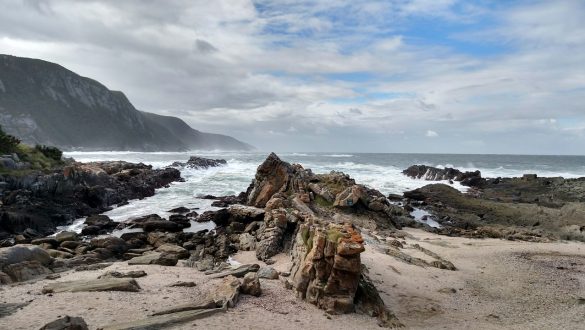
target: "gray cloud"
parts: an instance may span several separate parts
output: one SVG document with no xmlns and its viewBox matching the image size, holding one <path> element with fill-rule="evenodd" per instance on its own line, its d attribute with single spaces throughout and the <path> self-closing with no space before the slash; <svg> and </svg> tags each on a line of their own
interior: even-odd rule
<svg viewBox="0 0 585 330">
<path fill-rule="evenodd" d="M 585 143 L 585 114 L 581 105 L 585 95 L 585 38 L 584 5 L 578 1 L 533 2 L 520 6 L 491 10 L 459 3 L 464 13 L 452 11 L 455 0 L 369 1 L 304 1 L 284 2 L 264 0 L 253 3 L 247 0 L 203 1 L 76 1 L 25 0 L 0 2 L 0 52 L 54 61 L 82 75 L 94 78 L 112 89 L 124 91 L 138 109 L 180 116 L 198 129 L 230 134 L 265 149 L 364 151 L 574 153 Z M 460 53 L 446 46 L 414 44 L 402 35 L 402 24 L 412 15 L 449 21 L 472 20 L 486 14 L 492 15 L 497 24 L 472 32 L 462 32 L 451 37 L 465 41 L 481 39 L 493 46 L 506 48 L 499 54 L 484 56 Z M 376 78 L 365 82 L 328 78 L 328 74 L 347 74 L 354 72 L 374 73 Z M 339 23 L 318 13 L 347 10 L 356 13 L 347 22 Z M 267 26 L 286 26 L 282 34 L 267 33 Z M 388 98 L 370 98 L 375 93 L 396 95 Z M 428 139 L 429 132 L 441 133 Z M 360 44 L 347 52 L 343 48 Z M 383 33 L 386 37 L 369 38 Z"/>
</svg>

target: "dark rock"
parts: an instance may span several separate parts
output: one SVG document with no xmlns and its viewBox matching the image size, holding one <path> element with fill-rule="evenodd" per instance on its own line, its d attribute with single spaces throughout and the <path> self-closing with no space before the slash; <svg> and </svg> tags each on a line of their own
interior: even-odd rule
<svg viewBox="0 0 585 330">
<path fill-rule="evenodd" d="M 121 255 L 127 251 L 128 247 L 126 243 L 123 239 L 116 237 L 110 236 L 95 238 L 90 241 L 90 245 L 93 249 L 102 248 L 109 251 L 115 255 Z"/>
<path fill-rule="evenodd" d="M 178 213 L 182 214 L 187 213 L 191 210 L 185 207 L 181 206 L 181 207 L 174 208 L 168 211 L 170 213 Z"/>
<path fill-rule="evenodd" d="M 165 220 L 149 220 L 143 224 L 143 228 L 145 232 L 159 231 L 166 232 L 178 232 L 182 230 L 182 229 L 177 223 Z"/>
<path fill-rule="evenodd" d="M 74 317 L 66 316 L 58 319 L 47 324 L 43 326 L 40 330 L 89 330 L 88 326 L 82 317 Z"/>
<path fill-rule="evenodd" d="M 209 159 L 195 156 L 191 156 L 189 160 L 185 163 L 177 162 L 174 163 L 170 166 L 177 167 L 183 167 L 199 169 L 206 169 L 210 167 L 216 167 L 221 166 L 227 164 L 227 161 L 220 159 Z"/>
<path fill-rule="evenodd" d="M 462 185 L 471 186 L 477 186 L 482 183 L 480 171 L 468 172 L 462 172 L 459 170 L 452 168 L 446 168 L 442 169 L 424 165 L 413 165 L 406 169 L 402 173 L 412 178 L 428 180 L 429 181 L 434 181 L 447 180 L 460 181 Z"/>
</svg>

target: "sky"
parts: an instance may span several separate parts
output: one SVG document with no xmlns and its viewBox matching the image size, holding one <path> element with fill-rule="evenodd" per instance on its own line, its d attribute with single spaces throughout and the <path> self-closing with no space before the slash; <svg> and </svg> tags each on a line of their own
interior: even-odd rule
<svg viewBox="0 0 585 330">
<path fill-rule="evenodd" d="M 196 129 L 231 135 L 262 150 L 289 151 L 544 154 L 585 154 L 585 0 L 524 1 L 520 0 L 296 0 L 200 0 L 134 1 L 13 0 L 0 2 L 0 53 L 43 59 L 57 63 L 81 75 L 98 80 L 112 90 L 122 90 L 139 110 L 180 117 Z"/>
</svg>

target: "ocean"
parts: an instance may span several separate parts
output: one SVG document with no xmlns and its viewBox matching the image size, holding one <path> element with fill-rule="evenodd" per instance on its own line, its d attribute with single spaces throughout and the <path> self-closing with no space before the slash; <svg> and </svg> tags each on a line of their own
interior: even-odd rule
<svg viewBox="0 0 585 330">
<path fill-rule="evenodd" d="M 400 172 L 413 164 L 423 164 L 438 167 L 452 167 L 465 171 L 480 170 L 483 177 L 508 177 L 521 176 L 527 173 L 534 173 L 540 176 L 573 178 L 585 176 L 585 156 L 478 155 L 440 154 L 326 153 L 296 153 L 285 152 L 276 154 L 285 161 L 302 164 L 304 168 L 310 168 L 315 173 L 327 173 L 333 170 L 347 173 L 358 182 L 376 189 L 385 194 L 393 193 L 398 194 L 427 185 L 429 181 L 410 179 Z M 170 188 L 159 189 L 153 197 L 132 201 L 127 205 L 115 208 L 105 213 L 116 222 L 155 213 L 163 217 L 169 217 L 168 210 L 181 206 L 198 209 L 199 213 L 214 209 L 211 205 L 212 201 L 196 198 L 200 195 L 236 195 L 247 188 L 254 176 L 257 168 L 270 152 L 225 152 L 193 151 L 191 152 L 66 152 L 65 156 L 82 162 L 114 160 L 121 160 L 149 164 L 156 168 L 167 166 L 176 161 L 186 162 L 190 156 L 225 159 L 229 163 L 225 166 L 203 170 L 191 169 L 182 169 L 182 175 L 185 181 L 171 184 Z M 189 230 L 213 229 L 213 223 L 193 223 Z M 84 222 L 80 219 L 70 226 L 61 229 L 80 231 Z M 455 188 L 465 191 L 466 188 L 454 183 Z"/>
</svg>

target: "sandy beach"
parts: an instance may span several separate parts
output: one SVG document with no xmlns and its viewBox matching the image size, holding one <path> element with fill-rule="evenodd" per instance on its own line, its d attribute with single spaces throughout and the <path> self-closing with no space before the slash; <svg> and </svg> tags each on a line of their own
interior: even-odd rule
<svg viewBox="0 0 585 330">
<path fill-rule="evenodd" d="M 407 229 L 401 232 L 405 235 L 402 251 L 412 256 L 430 261 L 434 259 L 412 247 L 416 244 L 435 253 L 456 266 L 456 271 L 412 265 L 384 253 L 394 238 L 379 237 L 371 233 L 363 232 L 368 244 L 361 261 L 368 267 L 370 276 L 378 288 L 386 304 L 408 329 L 581 329 L 585 321 L 585 244 L 572 242 L 542 243 L 519 242 L 494 239 L 474 239 L 440 236 L 416 229 Z M 62 315 L 82 316 L 93 330 L 110 324 L 144 318 L 156 311 L 186 303 L 209 290 L 220 280 L 209 280 L 206 275 L 192 268 L 178 266 L 168 267 L 155 265 L 129 266 L 124 262 L 117 262 L 104 270 L 64 272 L 58 280 L 40 280 L 5 286 L 0 290 L 0 303 L 31 303 L 9 316 L 0 318 L 0 329 L 36 329 Z M 296 298 L 294 292 L 285 289 L 281 280 L 263 280 L 261 282 L 263 293 L 260 297 L 242 295 L 236 308 L 199 320 L 175 326 L 169 329 L 190 329 L 194 327 L 209 329 L 291 329 L 309 327 L 316 329 L 339 329 L 341 323 L 347 329 L 378 329 L 376 319 L 359 314 L 329 315 L 308 303 Z M 41 294 L 42 287 L 51 282 L 84 279 L 94 279 L 109 270 L 125 271 L 134 270 L 145 270 L 149 276 L 136 279 L 143 290 L 137 293 L 121 292 L 97 292 Z M 254 252 L 240 252 L 233 257 L 236 262 L 264 264 L 255 260 Z M 275 257 L 276 264 L 272 265 L 276 270 L 286 271 L 290 264 L 288 256 L 282 254 Z M 167 287 L 178 281 L 194 281 L 197 287 Z"/>
</svg>

